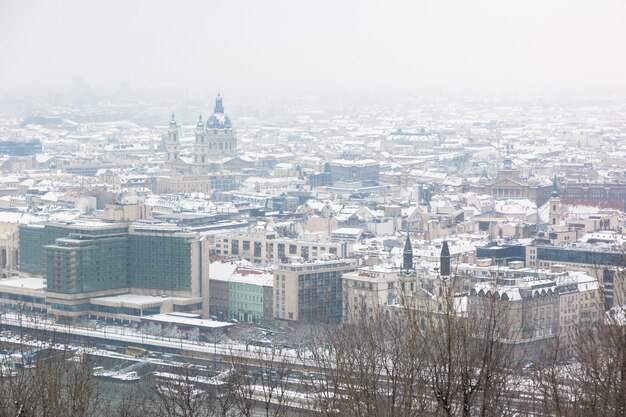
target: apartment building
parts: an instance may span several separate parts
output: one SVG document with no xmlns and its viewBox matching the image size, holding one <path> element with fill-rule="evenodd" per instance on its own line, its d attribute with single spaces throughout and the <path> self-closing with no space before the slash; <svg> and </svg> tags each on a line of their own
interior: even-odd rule
<svg viewBox="0 0 626 417">
<path fill-rule="evenodd" d="M 372 266 L 370 267 L 360 268 L 352 272 L 348 272 L 342 276 L 342 290 L 343 294 L 342 319 L 343 322 L 354 320 L 372 318 L 383 309 L 387 306 L 396 304 L 398 293 L 398 270 L 381 266 Z"/>
<path fill-rule="evenodd" d="M 475 318 L 486 317 L 495 310 L 499 321 L 504 321 L 508 333 L 504 342 L 512 344 L 514 360 L 526 362 L 538 359 L 542 352 L 551 347 L 558 341 L 565 354 L 572 353 L 577 329 L 582 325 L 601 320 L 604 309 L 599 283 L 597 279 L 581 271 L 565 271 L 561 270 L 549 271 L 515 267 L 505 269 L 495 277 L 490 273 L 486 275 L 492 278 L 474 285 L 468 297 L 468 308 L 469 316 Z"/>
<path fill-rule="evenodd" d="M 276 232 L 260 231 L 237 231 L 229 233 L 220 234 L 215 236 L 215 252 L 217 256 L 242 258 L 257 264 L 283 262 L 290 258 L 300 257 L 305 261 L 314 260 L 321 260 L 329 255 L 341 258 L 350 257 L 351 247 L 350 243 L 339 242 L 311 241 L 279 237 Z"/>
<path fill-rule="evenodd" d="M 342 277 L 344 273 L 356 270 L 356 261 L 343 259 L 336 260 L 282 263 L 274 273 L 274 319 L 297 322 L 314 323 L 330 322 L 337 323 L 341 322 L 343 301 L 342 288 Z"/>
</svg>

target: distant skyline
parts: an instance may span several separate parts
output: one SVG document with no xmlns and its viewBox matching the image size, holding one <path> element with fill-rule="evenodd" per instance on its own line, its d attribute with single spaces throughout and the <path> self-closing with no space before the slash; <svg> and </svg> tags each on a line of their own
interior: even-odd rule
<svg viewBox="0 0 626 417">
<path fill-rule="evenodd" d="M 625 95 L 626 89 L 626 57 L 624 53 L 626 2 L 616 0 L 598 1 L 381 1 L 272 1 L 108 1 L 104 2 L 66 1 L 0 1 L 0 92 L 27 91 L 36 92 L 67 91 L 75 76 L 82 76 L 86 84 L 98 90 L 119 90 L 124 82 L 139 91 L 231 90 L 326 91 L 396 92 L 422 94 L 503 94 L 580 93 Z"/>
</svg>

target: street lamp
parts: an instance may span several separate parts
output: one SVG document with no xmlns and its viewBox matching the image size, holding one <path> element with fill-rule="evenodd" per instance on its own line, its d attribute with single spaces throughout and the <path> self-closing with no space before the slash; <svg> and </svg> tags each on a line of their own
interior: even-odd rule
<svg viewBox="0 0 626 417">
<path fill-rule="evenodd" d="M 216 348 L 217 342 L 217 335 L 213 335 L 214 348 L 213 367 L 214 372 L 218 371 L 217 370 L 217 352 Z"/>
</svg>

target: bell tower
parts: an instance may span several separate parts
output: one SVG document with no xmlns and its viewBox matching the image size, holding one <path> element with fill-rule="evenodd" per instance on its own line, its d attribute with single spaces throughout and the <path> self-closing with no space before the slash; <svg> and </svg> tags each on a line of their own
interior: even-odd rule
<svg viewBox="0 0 626 417">
<path fill-rule="evenodd" d="M 413 254 L 412 247 L 409 234 L 407 232 L 407 236 L 403 252 L 403 259 L 402 270 L 404 274 L 409 275 L 415 272 L 415 269 L 413 263 Z"/>
<path fill-rule="evenodd" d="M 557 226 L 560 224 L 561 208 L 561 200 L 558 194 L 558 188 L 556 175 L 555 173 L 553 180 L 552 190 L 551 195 L 549 201 L 549 226 Z"/>
<path fill-rule="evenodd" d="M 206 139 L 206 132 L 204 124 L 202 119 L 202 115 L 200 113 L 198 122 L 195 131 L 194 154 L 194 164 L 204 165 L 209 162 L 208 159 L 208 145 Z"/>
<path fill-rule="evenodd" d="M 449 248 L 447 241 L 443 241 L 442 249 L 440 255 L 440 277 L 450 277 L 451 273 L 451 260 Z"/>
<path fill-rule="evenodd" d="M 178 127 L 176 122 L 174 113 L 172 113 L 171 119 L 168 130 L 166 144 L 167 158 L 167 162 L 170 163 L 174 162 L 179 156 L 179 148 Z"/>
</svg>

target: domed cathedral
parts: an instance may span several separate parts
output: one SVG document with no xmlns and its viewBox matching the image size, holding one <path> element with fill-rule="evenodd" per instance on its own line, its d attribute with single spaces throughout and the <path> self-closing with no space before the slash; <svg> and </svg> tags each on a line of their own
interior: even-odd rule
<svg viewBox="0 0 626 417">
<path fill-rule="evenodd" d="M 166 143 L 167 163 L 179 171 L 185 171 L 194 174 L 204 174 L 210 172 L 223 158 L 236 156 L 237 150 L 237 141 L 236 132 L 233 128 L 230 118 L 225 114 L 222 97 L 218 94 L 216 99 L 213 113 L 205 125 L 201 114 L 194 132 L 195 136 L 191 158 L 180 158 L 179 129 L 173 113 L 169 126 Z"/>
<path fill-rule="evenodd" d="M 230 118 L 225 114 L 222 96 L 218 95 L 215 101 L 214 111 L 204 126 L 201 114 L 195 132 L 195 140 L 193 154 L 193 172 L 199 174 L 210 172 L 210 167 L 212 163 L 225 157 L 235 156 L 237 151 L 237 141 L 236 132 L 233 128 Z"/>
</svg>

